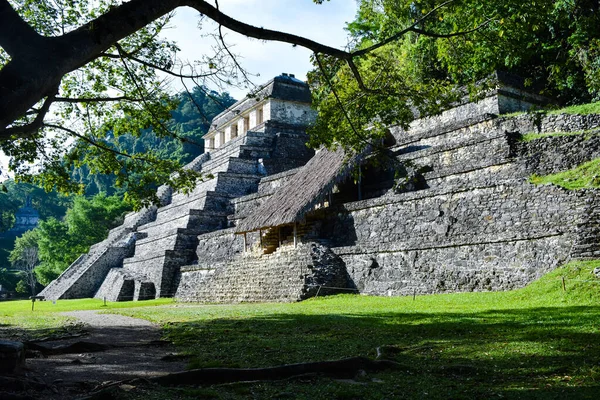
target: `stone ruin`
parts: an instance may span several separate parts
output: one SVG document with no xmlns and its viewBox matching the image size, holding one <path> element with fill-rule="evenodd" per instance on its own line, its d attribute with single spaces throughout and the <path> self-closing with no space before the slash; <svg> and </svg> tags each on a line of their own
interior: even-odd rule
<svg viewBox="0 0 600 400">
<path fill-rule="evenodd" d="M 33 207 L 31 197 L 27 196 L 25 200 L 23 207 L 19 208 L 15 214 L 15 223 L 13 227 L 9 230 L 4 233 L 0 233 L 0 238 L 5 236 L 8 237 L 15 237 L 19 236 L 24 233 L 37 227 L 39 222 L 40 218 L 38 211 Z"/>
<path fill-rule="evenodd" d="M 515 84 L 501 83 L 477 103 L 465 101 L 439 115 L 414 121 L 409 128 L 391 127 L 387 152 L 401 164 L 415 166 L 420 171 L 419 184 L 398 187 L 393 170 L 373 161 L 374 156 L 355 157 L 352 165 L 341 163 L 335 152 L 319 151 L 316 158 L 306 146 L 306 127 L 313 119 L 308 85 L 285 73 L 265 84 L 257 95 L 238 102 L 215 118 L 205 140 L 207 152 L 186 166 L 207 176 L 190 194 L 176 193 L 166 186 L 158 189 L 161 204 L 126 215 L 123 225 L 110 231 L 108 238 L 93 246 L 40 294 L 51 300 L 92 297 L 114 301 L 174 297 L 181 301 L 222 302 L 296 301 L 320 294 L 353 293 L 391 296 L 466 291 L 506 290 L 521 287 L 569 260 L 600 257 L 600 201 L 596 190 L 569 191 L 552 185 L 535 186 L 527 180 L 532 173 L 545 174 L 567 169 L 600 156 L 600 137 L 592 135 L 551 136 L 529 142 L 519 141 L 521 134 L 599 130 L 600 115 L 555 115 L 535 113 L 501 116 L 545 102 L 543 98 L 525 93 Z M 316 172 L 315 183 L 307 181 Z"/>
</svg>

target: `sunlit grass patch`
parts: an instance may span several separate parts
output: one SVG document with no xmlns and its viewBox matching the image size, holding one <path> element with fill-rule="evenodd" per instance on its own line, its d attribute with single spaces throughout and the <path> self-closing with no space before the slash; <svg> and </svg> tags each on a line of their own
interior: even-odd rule
<svg viewBox="0 0 600 400">
<path fill-rule="evenodd" d="M 79 300 L 37 301 L 32 306 L 31 300 L 9 301 L 0 302 L 0 336 L 21 339 L 26 339 L 39 336 L 48 336 L 73 329 L 76 321 L 72 318 L 61 315 L 62 312 L 81 310 L 108 310 L 120 308 L 143 307 L 173 303 L 173 299 L 161 299 L 144 302 L 108 302 L 105 307 L 103 300 L 95 299 L 83 299 Z"/>
<path fill-rule="evenodd" d="M 569 170 L 553 174 L 542 176 L 534 175 L 530 178 L 530 182 L 534 184 L 553 184 L 572 190 L 591 188 L 600 188 L 600 159 L 594 159 Z"/>
<path fill-rule="evenodd" d="M 250 382 L 219 386 L 165 388 L 141 385 L 127 395 L 128 399 L 148 400 L 166 398 L 193 399 L 200 397 L 226 399 L 385 399 L 407 398 L 462 399 L 494 397 L 503 398 L 594 398 L 600 383 L 600 280 L 591 272 L 600 265 L 600 261 L 571 262 L 551 272 L 524 288 L 508 292 L 462 293 L 400 297 L 379 297 L 346 295 L 318 298 L 298 303 L 217 305 L 180 304 L 167 301 L 110 304 L 107 311 L 143 318 L 163 324 L 165 337 L 176 344 L 180 353 L 189 356 L 189 368 L 226 367 L 253 368 L 358 356 L 374 358 L 379 354 L 398 363 L 398 369 L 360 374 L 350 380 L 337 380 L 319 376 L 309 376 L 274 382 Z M 80 308 L 102 309 L 99 300 L 65 302 L 61 311 Z M 52 317 L 57 313 L 46 303 L 38 315 Z M 14 311 L 12 319 L 31 314 Z"/>
<path fill-rule="evenodd" d="M 530 142 L 539 139 L 549 137 L 576 136 L 584 136 L 587 141 L 594 136 L 600 135 L 600 129 L 591 129 L 589 130 L 583 130 L 567 132 L 549 132 L 535 133 L 533 132 L 527 133 L 521 136 L 520 141 L 525 142 Z"/>
<path fill-rule="evenodd" d="M 550 110 L 547 114 L 577 114 L 581 115 L 596 114 L 600 114 L 600 102 L 596 102 L 590 103 L 580 105 L 576 105 L 554 110 Z"/>
</svg>

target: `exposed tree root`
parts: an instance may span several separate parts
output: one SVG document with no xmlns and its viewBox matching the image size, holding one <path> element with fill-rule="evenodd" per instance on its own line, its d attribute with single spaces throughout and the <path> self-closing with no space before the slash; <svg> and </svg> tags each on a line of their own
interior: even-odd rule
<svg viewBox="0 0 600 400">
<path fill-rule="evenodd" d="M 31 342 L 25 343 L 27 350 L 31 350 L 38 351 L 45 356 L 52 355 L 68 354 L 81 353 L 87 353 L 105 351 L 111 347 L 107 345 L 98 343 L 92 342 L 79 341 L 68 345 L 55 347 L 50 347 L 41 345 Z"/>
<path fill-rule="evenodd" d="M 46 384 L 23 377 L 19 376 L 0 376 L 0 388 L 5 391 L 14 392 L 21 392 L 26 391 L 30 389 L 38 390 L 42 390 L 47 389 L 48 386 Z M 0 392 L 0 399 L 4 399 L 6 395 L 6 392 Z"/>
<path fill-rule="evenodd" d="M 53 341 L 68 340 L 88 335 L 88 333 L 84 331 L 79 333 L 60 335 L 52 336 L 48 336 L 36 339 L 33 339 L 26 342 L 26 344 L 31 343 L 38 343 L 50 341 Z"/>
<path fill-rule="evenodd" d="M 303 363 L 261 368 L 246 369 L 228 368 L 211 368 L 199 369 L 175 373 L 149 379 L 149 381 L 163 385 L 219 384 L 243 381 L 261 381 L 286 379 L 297 375 L 312 374 L 321 374 L 337 378 L 352 377 L 360 370 L 376 371 L 400 367 L 398 363 L 384 360 L 378 361 L 363 357 L 354 357 L 340 360 Z"/>
<path fill-rule="evenodd" d="M 118 382 L 112 382 L 105 387 L 77 400 L 104 400 L 109 396 L 114 397 L 122 385 L 156 384 L 164 386 L 183 385 L 219 385 L 243 382 L 254 382 L 279 380 L 318 375 L 323 375 L 336 378 L 349 378 L 353 377 L 362 370 L 367 371 L 379 371 L 388 369 L 409 368 L 396 362 L 384 360 L 379 361 L 363 357 L 354 357 L 340 360 L 292 364 L 273 367 L 247 369 L 229 368 L 210 368 L 190 370 L 147 379 L 134 379 Z"/>
</svg>

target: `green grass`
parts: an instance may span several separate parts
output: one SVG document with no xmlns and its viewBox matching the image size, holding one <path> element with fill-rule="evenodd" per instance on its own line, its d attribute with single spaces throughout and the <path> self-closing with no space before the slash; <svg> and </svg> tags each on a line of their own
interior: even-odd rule
<svg viewBox="0 0 600 400">
<path fill-rule="evenodd" d="M 553 132 L 535 133 L 533 132 L 527 133 L 521 136 L 520 141 L 525 142 L 530 142 L 537 139 L 548 137 L 574 136 L 582 135 L 585 136 L 585 139 L 588 140 L 594 136 L 600 135 L 600 129 L 591 129 L 589 130 L 584 130 L 568 132 Z"/>
<path fill-rule="evenodd" d="M 382 346 L 388 357 L 402 365 L 398 370 L 364 374 L 349 381 L 313 376 L 274 382 L 251 382 L 218 386 L 164 388 L 143 384 L 117 398 L 146 400 L 170 398 L 185 399 L 209 398 L 218 399 L 437 399 L 510 398 L 566 399 L 596 398 L 600 388 L 600 280 L 590 272 L 600 266 L 600 261 L 571 263 L 550 273 L 523 289 L 507 292 L 465 293 L 410 297 L 375 297 L 347 295 L 313 299 L 299 303 L 285 304 L 198 305 L 165 303 L 150 307 L 132 307 L 150 303 L 110 304 L 109 312 L 145 318 L 163 324 L 166 337 L 175 342 L 181 354 L 189 355 L 190 367 L 257 367 L 359 356 L 376 357 L 376 348 Z M 95 300 L 60 302 L 55 306 L 47 302 L 34 315 L 43 317 L 76 308 L 98 309 L 102 306 Z M 5 311 L 2 303 L 0 309 L 9 323 L 18 324 L 20 316 L 33 316 L 30 311 L 20 308 L 31 304 L 16 302 Z"/>
<path fill-rule="evenodd" d="M 528 112 L 519 111 L 511 113 L 503 114 L 502 117 L 515 117 L 529 113 L 556 114 L 574 114 L 583 115 L 596 114 L 600 114 L 600 102 L 591 103 L 580 105 L 575 105 L 557 109 L 553 109 L 549 108 L 544 110 L 534 109 Z"/>
<path fill-rule="evenodd" d="M 571 106 L 555 110 L 550 110 L 547 114 L 577 114 L 581 115 L 596 114 L 600 114 L 600 102 L 591 103 L 580 105 Z"/>
<path fill-rule="evenodd" d="M 509 292 L 467 293 L 395 298 L 345 295 L 311 300 L 293 304 L 257 304 L 192 306 L 186 305 L 117 310 L 121 314 L 141 317 L 164 324 L 167 337 L 175 342 L 182 353 L 190 356 L 190 367 L 256 367 L 358 356 L 376 357 L 376 347 L 384 346 L 390 358 L 403 365 L 399 370 L 369 374 L 351 382 L 315 377 L 272 383 L 249 383 L 197 389 L 171 389 L 147 388 L 132 397 L 138 399 L 167 398 L 292 398 L 315 399 L 448 398 L 596 398 L 600 385 L 600 281 L 590 273 L 600 261 L 572 263 L 556 270 L 523 289 Z M 561 285 L 564 276 L 566 292 Z"/>
<path fill-rule="evenodd" d="M 530 178 L 530 182 L 534 184 L 546 184 L 551 183 L 565 188 L 571 190 L 590 188 L 600 188 L 600 159 L 595 159 L 582 164 L 575 168 L 565 171 L 553 174 L 542 176 L 534 175 Z"/>
<path fill-rule="evenodd" d="M 80 310 L 110 310 L 118 308 L 144 307 L 152 305 L 171 304 L 173 299 L 162 299 L 145 302 L 108 302 L 106 308 L 102 300 L 94 299 L 84 299 L 82 300 L 36 301 L 34 305 L 34 311 L 31 310 L 33 303 L 29 300 L 0 302 L 0 337 L 7 338 L 25 340 L 37 337 L 64 333 L 78 328 L 74 323 L 74 319 L 60 315 L 61 312 Z"/>
</svg>

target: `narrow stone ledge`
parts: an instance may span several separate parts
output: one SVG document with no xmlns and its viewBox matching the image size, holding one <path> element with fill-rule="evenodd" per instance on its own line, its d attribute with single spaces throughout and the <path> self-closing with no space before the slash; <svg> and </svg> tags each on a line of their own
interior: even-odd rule
<svg viewBox="0 0 600 400">
<path fill-rule="evenodd" d="M 475 241 L 452 243 L 441 243 L 435 246 L 428 246 L 408 245 L 400 243 L 378 244 L 374 244 L 362 243 L 355 246 L 348 246 L 332 247 L 332 249 L 338 256 L 349 255 L 383 253 L 394 253 L 412 251 L 424 251 L 433 250 L 487 245 L 524 242 L 554 238 L 572 234 L 565 232 L 551 232 L 547 234 L 534 236 L 515 238 L 509 238 L 492 241 Z"/>
</svg>

